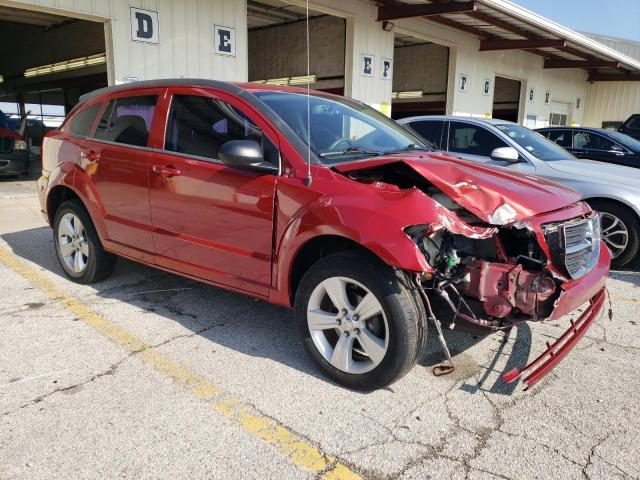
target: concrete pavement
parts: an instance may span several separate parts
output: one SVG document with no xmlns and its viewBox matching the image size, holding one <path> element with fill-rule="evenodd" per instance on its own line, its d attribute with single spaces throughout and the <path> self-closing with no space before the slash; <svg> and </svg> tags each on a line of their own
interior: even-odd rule
<svg viewBox="0 0 640 480">
<path fill-rule="evenodd" d="M 390 388 L 367 394 L 351 392 L 329 382 L 313 366 L 297 341 L 291 311 L 122 260 L 109 280 L 88 287 L 75 284 L 65 278 L 53 251 L 51 231 L 40 218 L 33 182 L 0 181 L 0 246 L 6 254 L 0 261 L 0 478 L 337 478 L 519 478 L 640 478 L 639 448 L 640 352 L 639 266 L 612 274 L 609 286 L 613 300 L 614 320 L 601 316 L 572 354 L 530 392 L 500 383 L 499 373 L 513 366 L 522 366 L 544 348 L 544 342 L 562 335 L 568 322 L 526 325 L 509 333 L 481 338 L 446 332 L 458 367 L 454 375 L 435 378 L 430 369 L 443 358 L 433 333 L 419 366 Z"/>
</svg>

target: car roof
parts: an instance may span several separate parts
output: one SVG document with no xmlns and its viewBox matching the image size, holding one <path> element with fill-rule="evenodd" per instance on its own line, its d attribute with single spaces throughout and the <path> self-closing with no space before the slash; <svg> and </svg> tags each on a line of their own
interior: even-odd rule
<svg viewBox="0 0 640 480">
<path fill-rule="evenodd" d="M 437 120 L 444 121 L 457 121 L 462 120 L 473 123 L 494 125 L 503 124 L 510 124 L 517 125 L 516 123 L 505 120 L 490 118 L 481 118 L 465 116 L 439 115 L 423 115 L 421 116 L 416 116 L 399 119 L 396 121 L 402 124 L 415 121 Z"/>
<path fill-rule="evenodd" d="M 118 92 L 133 92 L 138 89 L 151 88 L 165 88 L 178 86 L 214 88 L 225 90 L 239 95 L 243 92 L 255 92 L 260 91 L 283 92 L 306 94 L 307 88 L 294 87 L 281 85 L 274 85 L 251 82 L 226 82 L 207 79 L 187 78 L 170 78 L 129 83 L 110 86 L 93 91 L 81 96 L 79 104 L 84 103 L 92 99 Z M 327 96 L 336 96 L 329 93 L 314 90 L 310 90 L 310 94 L 319 94 Z"/>
</svg>

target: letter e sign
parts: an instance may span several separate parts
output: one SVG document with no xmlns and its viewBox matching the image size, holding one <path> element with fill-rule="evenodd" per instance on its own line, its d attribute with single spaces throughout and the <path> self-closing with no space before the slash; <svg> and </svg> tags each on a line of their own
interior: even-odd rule
<svg viewBox="0 0 640 480">
<path fill-rule="evenodd" d="M 369 54 L 362 54 L 362 63 L 361 68 L 362 68 L 361 72 L 363 76 L 368 76 L 370 77 L 374 75 L 374 56 Z"/>
<path fill-rule="evenodd" d="M 214 27 L 214 50 L 215 54 L 229 56 L 236 56 L 235 41 L 235 29 L 236 28 L 216 25 Z"/>
<path fill-rule="evenodd" d="M 131 7 L 130 9 L 131 17 L 131 26 L 132 40 L 141 42 L 157 44 L 159 43 L 159 29 L 158 12 Z"/>
</svg>

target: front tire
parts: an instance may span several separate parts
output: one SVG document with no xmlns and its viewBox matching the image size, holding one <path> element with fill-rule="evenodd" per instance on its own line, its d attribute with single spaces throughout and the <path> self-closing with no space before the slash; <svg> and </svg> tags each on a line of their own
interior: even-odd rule
<svg viewBox="0 0 640 480">
<path fill-rule="evenodd" d="M 77 200 L 68 200 L 60 205 L 54 217 L 54 243 L 57 255 L 61 265 L 67 276 L 77 283 L 88 284 L 102 280 L 110 276 L 115 266 L 116 257 L 103 249 L 92 221 L 85 207 Z"/>
<path fill-rule="evenodd" d="M 384 387 L 403 377 L 414 365 L 426 341 L 426 317 L 422 303 L 408 287 L 404 278 L 374 257 L 351 251 L 329 255 L 316 262 L 304 275 L 296 292 L 294 314 L 299 334 L 306 350 L 317 365 L 333 380 L 350 389 L 368 391 Z"/>
<path fill-rule="evenodd" d="M 603 239 L 612 253 L 612 258 L 611 265 L 617 268 L 625 266 L 637 256 L 640 249 L 640 223 L 637 217 L 632 211 L 625 207 L 612 202 L 595 200 L 590 202 L 590 206 L 600 213 L 600 220 Z"/>
</svg>

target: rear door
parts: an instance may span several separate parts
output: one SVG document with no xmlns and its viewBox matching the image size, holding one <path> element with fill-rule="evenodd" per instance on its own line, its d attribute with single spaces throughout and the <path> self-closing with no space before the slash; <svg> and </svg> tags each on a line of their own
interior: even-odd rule
<svg viewBox="0 0 640 480">
<path fill-rule="evenodd" d="M 84 169 L 90 174 L 99 202 L 104 208 L 103 214 L 107 247 L 124 255 L 152 263 L 154 250 L 149 202 L 149 155 L 150 133 L 157 118 L 154 114 L 158 100 L 164 94 L 164 89 L 145 89 L 132 92 L 114 94 L 105 105 L 93 138 L 88 143 L 88 147 L 83 153 Z"/>
<path fill-rule="evenodd" d="M 266 122 L 247 105 L 225 92 L 184 88 L 169 89 L 169 96 L 163 109 L 167 115 L 165 136 L 156 146 L 150 167 L 150 197 L 157 265 L 244 291 L 266 296 L 271 282 L 271 267 L 274 205 L 277 175 L 256 172 L 223 165 L 218 156 L 219 149 L 226 142 L 232 140 L 254 140 L 262 145 L 266 160 L 278 165 L 277 136 Z"/>
</svg>

